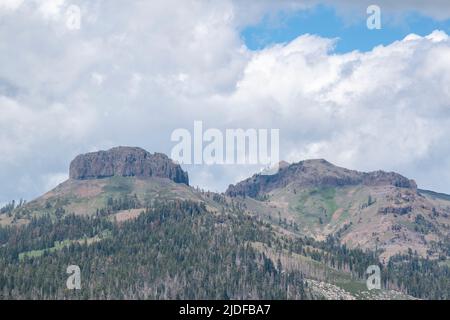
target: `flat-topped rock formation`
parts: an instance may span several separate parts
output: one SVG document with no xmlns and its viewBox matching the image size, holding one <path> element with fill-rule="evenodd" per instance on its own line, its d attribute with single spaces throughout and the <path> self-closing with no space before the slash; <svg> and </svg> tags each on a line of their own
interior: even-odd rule
<svg viewBox="0 0 450 320">
<path fill-rule="evenodd" d="M 70 179 L 80 180 L 97 179 L 116 176 L 149 178 L 152 177 L 167 178 L 177 183 L 183 183 L 189 186 L 189 180 L 187 172 L 183 171 L 180 165 L 174 163 L 170 158 L 163 154 L 159 153 L 152 154 L 143 149 L 135 147 L 117 147 L 106 151 L 100 151 L 77 156 L 70 164 Z"/>
</svg>

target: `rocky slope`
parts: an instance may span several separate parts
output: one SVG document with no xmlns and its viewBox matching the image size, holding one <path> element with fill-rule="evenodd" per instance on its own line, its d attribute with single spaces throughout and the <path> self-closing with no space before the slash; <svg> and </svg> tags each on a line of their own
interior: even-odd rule
<svg viewBox="0 0 450 320">
<path fill-rule="evenodd" d="M 188 174 L 182 170 L 180 166 L 176 164 L 165 155 L 160 153 L 152 154 L 140 148 L 128 147 L 117 147 L 106 151 L 102 151 L 80 155 L 73 160 L 70 165 L 70 178 L 76 180 L 96 179 L 116 176 L 129 177 L 152 177 L 167 178 L 177 183 L 182 183 L 189 185 Z"/>
<path fill-rule="evenodd" d="M 254 198 L 269 192 L 275 189 L 285 187 L 291 183 L 294 183 L 299 186 L 308 187 L 314 186 L 331 187 L 362 185 L 369 186 L 378 186 L 387 185 L 404 188 L 417 189 L 416 183 L 396 173 L 380 171 L 365 173 L 338 167 L 333 165 L 325 160 L 322 159 L 318 160 L 308 160 L 286 166 L 280 166 L 280 170 L 275 175 L 263 175 L 257 174 L 235 185 L 230 185 L 225 194 L 231 196 L 248 196 Z"/>
<path fill-rule="evenodd" d="M 381 257 L 386 260 L 397 253 L 404 253 L 411 249 L 424 257 L 437 258 L 441 255 L 447 255 L 446 251 L 449 243 L 450 225 L 450 202 L 448 196 L 418 190 L 415 182 L 396 173 L 379 171 L 366 173 L 340 168 L 324 160 L 306 160 L 280 169 L 277 174 L 269 176 L 258 174 L 235 185 L 229 187 L 226 194 L 243 203 L 248 211 L 259 215 L 268 221 L 278 224 L 288 231 L 297 234 L 311 236 L 319 240 L 324 240 L 329 236 L 333 236 L 350 247 L 382 251 Z"/>
<path fill-rule="evenodd" d="M 397 268 L 387 261 L 398 253 L 405 253 L 410 260 L 416 257 L 411 251 L 437 265 L 448 264 L 450 253 L 450 196 L 418 189 L 416 183 L 398 174 L 380 171 L 367 173 L 340 168 L 324 160 L 308 160 L 294 164 L 282 163 L 277 173 L 270 176 L 258 174 L 229 188 L 225 194 L 203 192 L 189 186 L 187 173 L 163 154 L 151 154 L 140 148 L 120 147 L 112 149 L 78 156 L 70 165 L 70 179 L 35 200 L 0 214 L 0 226 L 9 226 L 0 233 L 4 239 L 15 226 L 26 226 L 33 234 L 24 229 L 22 236 L 29 243 L 25 248 L 12 232 L 6 244 L 0 244 L 0 249 L 15 250 L 22 262 L 10 268 L 23 268 L 25 259 L 34 258 L 49 262 L 58 254 L 65 254 L 65 245 L 85 243 L 93 247 L 98 243 L 101 249 L 94 256 L 103 252 L 102 246 L 111 243 L 111 230 L 123 235 L 123 228 L 131 228 L 127 233 L 127 243 L 115 242 L 113 247 L 129 252 L 129 247 L 142 246 L 144 242 L 135 237 L 152 233 L 149 228 L 156 234 L 165 228 L 168 236 L 154 237 L 157 246 L 143 246 L 159 253 L 161 240 L 167 242 L 168 256 L 173 255 L 173 236 L 179 236 L 176 242 L 184 248 L 174 254 L 176 258 L 185 254 L 209 252 L 216 254 L 215 250 L 196 250 L 204 241 L 205 230 L 218 242 L 222 251 L 230 250 L 241 244 L 264 257 L 259 263 L 273 271 L 276 266 L 286 272 L 299 272 L 305 277 L 313 297 L 333 299 L 404 299 L 410 296 L 394 291 L 402 287 L 395 284 L 376 294 L 365 289 L 364 270 L 379 259 L 388 271 Z M 175 205 L 173 224 L 169 225 L 166 214 L 151 214 L 154 208 Z M 185 245 L 191 238 L 183 232 L 201 230 L 201 238 L 186 251 Z M 92 223 L 97 224 L 87 238 L 81 229 Z M 443 298 L 441 280 L 438 276 L 433 287 Z M 47 237 L 48 230 L 53 230 L 58 237 L 58 243 Z M 61 232 L 60 223 L 66 223 L 73 233 Z M 196 221 L 192 214 L 197 206 L 203 211 Z M 399 265 L 406 258 L 397 256 L 389 261 Z M 55 224 L 51 229 L 41 229 L 40 223 Z M 85 248 L 77 246 L 80 255 L 85 255 Z M 40 233 L 42 242 L 36 243 L 35 235 Z M 120 263 L 125 267 L 131 260 L 123 259 Z M 365 253 L 347 248 L 369 249 Z M 183 272 L 183 267 L 176 265 L 175 272 Z M 421 275 L 431 277 L 437 272 L 433 271 Z M 422 290 L 423 284 L 416 284 L 411 287 Z M 230 262 L 225 260 L 223 265 L 228 271 Z M 236 239 L 232 245 L 222 239 Z M 73 221 L 83 221 L 84 225 L 74 225 Z M 222 238 L 217 237 L 217 232 L 223 232 Z M 414 263 L 408 271 L 417 269 Z M 147 232 L 135 232 L 143 228 Z M 402 276 L 408 272 L 398 271 Z M 180 217 L 185 224 L 180 226 Z M 223 261 L 214 256 L 214 261 Z M 255 224 L 251 229 L 248 223 Z M 115 257 L 127 257 L 121 254 Z M 416 292 L 416 297 L 423 296 Z"/>
<path fill-rule="evenodd" d="M 200 197 L 193 188 L 189 187 L 189 180 L 187 172 L 183 171 L 181 167 L 164 154 L 157 153 L 152 154 L 140 148 L 130 147 L 117 147 L 109 150 L 83 154 L 76 157 L 70 164 L 70 178 L 53 189 L 16 210 L 14 216 L 0 215 L 0 225 L 17 224 L 25 224 L 33 217 L 39 217 L 46 214 L 54 216 L 60 216 L 73 213 L 79 215 L 92 215 L 107 206 L 108 201 L 123 201 L 132 197 L 134 202 L 135 209 L 144 209 L 147 204 L 155 200 L 166 201 L 179 199 L 200 201 Z"/>
</svg>

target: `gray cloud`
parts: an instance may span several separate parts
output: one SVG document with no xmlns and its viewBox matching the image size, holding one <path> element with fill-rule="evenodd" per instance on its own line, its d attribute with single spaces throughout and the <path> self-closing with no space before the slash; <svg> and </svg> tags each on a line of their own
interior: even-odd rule
<svg viewBox="0 0 450 320">
<path fill-rule="evenodd" d="M 448 148 L 449 124 L 450 42 L 445 34 L 437 32 L 427 38 L 414 37 L 365 53 L 332 54 L 333 40 L 304 35 L 286 45 L 280 45 L 257 52 L 250 52 L 241 41 L 238 30 L 243 26 L 258 21 L 267 11 L 301 9 L 314 3 L 293 1 L 223 1 L 219 2 L 173 1 L 158 2 L 140 1 L 36 1 L 18 2 L 10 0 L 0 2 L 0 58 L 2 65 L 0 72 L 0 180 L 0 202 L 21 197 L 31 199 L 66 178 L 69 162 L 76 154 L 118 145 L 134 145 L 171 154 L 170 133 L 177 128 L 192 128 L 194 120 L 203 120 L 207 128 L 281 128 L 281 156 L 292 161 L 312 157 L 324 157 L 340 165 L 363 170 L 386 169 L 399 171 L 419 180 L 422 186 L 449 192 L 450 152 Z M 235 166 L 223 167 L 187 166 L 194 184 L 221 191 L 226 185 L 250 174 L 258 168 Z M 68 30 L 65 23 L 65 11 L 69 4 L 80 5 L 83 22 L 80 30 Z M 433 1 L 422 12 L 438 17 L 438 1 Z M 446 3 L 439 14 L 446 12 Z M 418 1 L 414 6 L 422 10 Z"/>
<path fill-rule="evenodd" d="M 378 5 L 386 13 L 394 15 L 402 15 L 413 12 L 418 12 L 426 16 L 441 20 L 445 20 L 450 18 L 450 3 L 445 0 L 431 0 L 427 1 L 417 0 L 399 0 L 397 1 L 381 0 L 374 1 L 370 0 L 361 0 L 357 1 L 347 0 L 328 0 L 327 3 L 337 8 L 343 15 L 352 14 L 356 12 L 364 12 L 369 5 Z"/>
</svg>

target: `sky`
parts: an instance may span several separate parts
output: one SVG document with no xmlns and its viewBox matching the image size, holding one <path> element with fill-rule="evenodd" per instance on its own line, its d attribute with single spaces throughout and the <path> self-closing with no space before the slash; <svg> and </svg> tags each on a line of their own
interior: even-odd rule
<svg viewBox="0 0 450 320">
<path fill-rule="evenodd" d="M 69 163 L 77 154 L 124 145 L 142 147 L 149 151 L 170 154 L 174 145 L 170 134 L 181 127 L 193 131 L 194 121 L 203 121 L 204 127 L 222 130 L 239 128 L 280 129 L 280 158 L 293 162 L 314 158 L 324 158 L 337 165 L 363 171 L 379 170 L 394 171 L 416 180 L 421 188 L 450 193 L 450 2 L 444 0 L 376 1 L 381 10 L 381 30 L 368 30 L 366 8 L 375 1 L 288 0 L 161 1 L 81 0 L 0 0 L 0 203 L 21 198 L 31 200 L 68 178 Z M 224 191 L 227 186 L 251 175 L 260 169 L 254 166 L 232 165 L 182 165 L 189 173 L 192 185 L 215 191 Z M 73 19 L 74 8 L 80 12 L 79 26 Z"/>
</svg>

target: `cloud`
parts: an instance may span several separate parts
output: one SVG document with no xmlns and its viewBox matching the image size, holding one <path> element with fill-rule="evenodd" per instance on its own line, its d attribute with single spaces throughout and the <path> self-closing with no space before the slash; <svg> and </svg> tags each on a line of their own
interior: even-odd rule
<svg viewBox="0 0 450 320">
<path fill-rule="evenodd" d="M 3 15 L 0 30 L 0 59 L 3 63 L 0 72 L 0 179 L 7 182 L 0 185 L 0 201 L 37 196 L 61 181 L 68 169 L 69 161 L 78 153 L 108 148 L 117 145 L 132 145 L 169 154 L 173 145 L 170 139 L 171 132 L 178 128 L 192 129 L 194 120 L 203 120 L 206 128 L 280 128 L 282 158 L 295 161 L 311 157 L 323 157 L 347 167 L 364 170 L 386 169 L 399 171 L 419 180 L 422 186 L 450 192 L 442 172 L 450 172 L 450 153 L 448 149 L 450 78 L 450 44 L 446 33 L 437 31 L 427 37 L 411 36 L 385 47 L 381 46 L 365 53 L 336 54 L 332 51 L 337 40 L 303 34 L 292 42 L 253 52 L 246 48 L 239 35 L 241 27 L 257 21 L 269 10 L 303 9 L 314 2 L 282 1 L 223 1 L 219 2 L 175 1 L 158 2 L 78 1 L 41 2 L 0 2 L 0 9 L 13 8 Z M 252 173 L 259 168 L 236 166 L 187 166 L 194 185 L 222 191 L 228 184 Z M 83 16 L 80 30 L 67 30 L 64 13 L 71 4 L 79 6 Z"/>
<path fill-rule="evenodd" d="M 330 5 L 334 6 L 344 15 L 354 14 L 356 12 L 365 12 L 365 9 L 370 5 L 378 5 L 382 10 L 382 12 L 394 15 L 401 16 L 409 13 L 416 12 L 429 17 L 441 20 L 445 20 L 450 18 L 450 3 L 445 0 L 431 0 L 427 1 L 415 0 L 399 0 L 395 1 L 383 0 L 374 1 L 370 0 L 361 0 L 359 1 L 345 0 L 337 2 L 332 0 L 325 1 Z"/>
<path fill-rule="evenodd" d="M 25 0 L 1 0 L 0 3 L 0 10 L 11 11 L 18 9 L 23 2 Z"/>
<path fill-rule="evenodd" d="M 449 160 L 448 143 L 450 114 L 449 93 L 450 43 L 446 34 L 441 31 L 436 31 L 426 37 L 409 37 L 385 47 L 380 46 L 367 53 L 354 52 L 340 55 L 332 53 L 333 41 L 309 35 L 302 36 L 287 45 L 278 45 L 255 54 L 247 66 L 235 96 L 240 104 L 246 104 L 248 111 L 246 120 L 250 121 L 254 113 L 265 119 L 273 119 L 283 130 L 285 157 L 291 161 L 307 158 L 324 158 L 343 166 L 365 170 L 373 170 L 380 168 L 396 170 L 414 177 L 420 176 L 420 184 L 448 191 L 447 182 L 421 173 L 424 160 L 439 163 Z M 259 108 L 268 100 L 269 104 L 263 109 Z M 260 84 L 264 84 L 264 90 L 259 89 Z M 437 152 L 441 158 L 433 158 Z"/>
<path fill-rule="evenodd" d="M 61 16 L 61 12 L 63 7 L 65 3 L 65 0 L 41 0 L 37 2 L 38 6 L 38 10 L 41 15 L 46 19 L 57 19 Z"/>
</svg>

